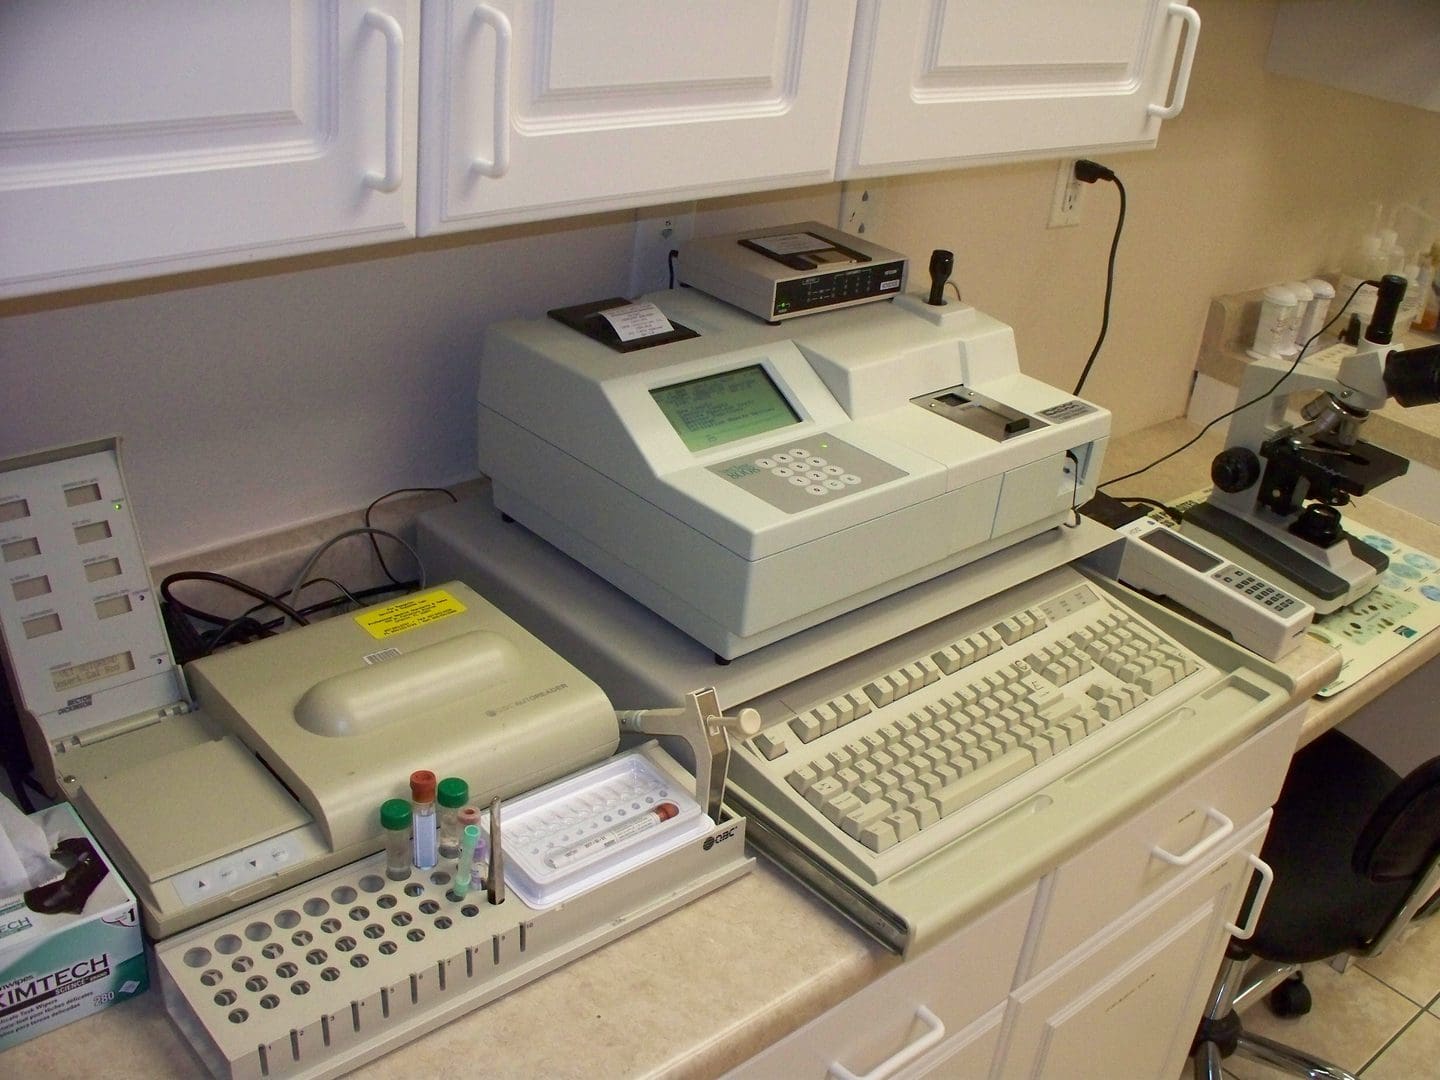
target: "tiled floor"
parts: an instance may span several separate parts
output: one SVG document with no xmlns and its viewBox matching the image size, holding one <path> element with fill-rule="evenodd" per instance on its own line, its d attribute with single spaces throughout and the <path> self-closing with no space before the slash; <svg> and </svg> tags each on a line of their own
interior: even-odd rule
<svg viewBox="0 0 1440 1080">
<path fill-rule="evenodd" d="M 1375 960 L 1355 961 L 1343 976 L 1324 963 L 1305 966 L 1305 977 L 1314 998 L 1310 1014 L 1296 1019 L 1278 1019 L 1263 1001 L 1244 1014 L 1246 1029 L 1326 1058 L 1367 1080 L 1434 1080 L 1440 1076 L 1440 919 L 1437 915 L 1413 925 L 1400 941 Z M 1225 1060 L 1226 1075 L 1237 1080 L 1270 1080 L 1283 1074 L 1237 1056 Z"/>
</svg>

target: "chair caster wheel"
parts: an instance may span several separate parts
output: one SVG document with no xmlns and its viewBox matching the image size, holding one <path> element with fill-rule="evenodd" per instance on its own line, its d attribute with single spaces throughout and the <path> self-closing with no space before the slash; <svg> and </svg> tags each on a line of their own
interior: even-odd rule
<svg viewBox="0 0 1440 1080">
<path fill-rule="evenodd" d="M 1311 993 L 1298 973 L 1291 976 L 1272 990 L 1268 997 L 1269 1008 L 1276 1016 L 1284 1018 L 1298 1017 L 1306 1014 L 1311 1010 L 1312 1002 Z"/>
</svg>

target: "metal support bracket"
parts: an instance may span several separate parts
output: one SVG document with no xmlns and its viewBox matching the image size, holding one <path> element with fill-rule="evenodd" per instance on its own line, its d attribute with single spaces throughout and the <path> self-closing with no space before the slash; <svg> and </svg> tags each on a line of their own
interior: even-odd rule
<svg viewBox="0 0 1440 1080">
<path fill-rule="evenodd" d="M 742 708 L 733 716 L 724 715 L 719 706 L 716 691 L 711 687 L 687 693 L 685 706 L 681 708 L 619 711 L 617 715 L 621 729 L 626 732 L 652 736 L 675 736 L 684 739 L 691 750 L 696 782 L 696 798 L 713 820 L 718 820 L 728 768 L 731 732 L 738 731 L 744 738 L 758 733 L 762 725 L 759 713 L 751 708 Z"/>
</svg>

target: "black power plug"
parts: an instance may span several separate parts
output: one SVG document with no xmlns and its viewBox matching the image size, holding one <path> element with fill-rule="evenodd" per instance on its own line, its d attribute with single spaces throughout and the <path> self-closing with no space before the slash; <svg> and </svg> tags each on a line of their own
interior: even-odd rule
<svg viewBox="0 0 1440 1080">
<path fill-rule="evenodd" d="M 1086 159 L 1080 159 L 1074 162 L 1074 175 L 1077 180 L 1088 184 L 1092 184 L 1101 179 L 1113 182 L 1117 180 L 1115 172 L 1096 162 Z"/>
</svg>

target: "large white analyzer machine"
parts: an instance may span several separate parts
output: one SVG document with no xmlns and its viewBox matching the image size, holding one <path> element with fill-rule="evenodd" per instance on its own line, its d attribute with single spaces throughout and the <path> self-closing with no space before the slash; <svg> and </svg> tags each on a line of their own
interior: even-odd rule
<svg viewBox="0 0 1440 1080">
<path fill-rule="evenodd" d="M 554 318 L 497 324 L 486 336 L 479 382 L 479 465 L 491 477 L 497 508 L 598 573 L 726 659 L 736 657 L 1064 523 L 1094 492 L 1111 421 L 1107 411 L 1020 373 L 1012 328 L 958 301 L 935 307 L 912 295 L 771 325 L 694 289 L 678 289 L 645 296 L 676 328 L 653 338 L 663 344 L 623 351 Z"/>
</svg>

